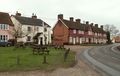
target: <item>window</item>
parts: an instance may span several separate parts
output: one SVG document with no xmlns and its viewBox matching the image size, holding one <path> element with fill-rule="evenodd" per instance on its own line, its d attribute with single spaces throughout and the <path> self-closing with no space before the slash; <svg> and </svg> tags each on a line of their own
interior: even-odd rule
<svg viewBox="0 0 120 76">
<path fill-rule="evenodd" d="M 0 35 L 0 42 L 6 42 L 8 39 L 8 35 Z"/>
<path fill-rule="evenodd" d="M 31 31 L 31 27 L 28 27 L 28 31 Z"/>
<path fill-rule="evenodd" d="M 69 37 L 69 42 L 72 43 L 72 37 Z"/>
<path fill-rule="evenodd" d="M 97 36 L 97 33 L 95 33 L 95 36 Z"/>
<path fill-rule="evenodd" d="M 44 28 L 44 32 L 48 31 L 47 30 L 47 28 Z"/>
<path fill-rule="evenodd" d="M 92 31 L 88 31 L 88 35 L 92 35 Z"/>
<path fill-rule="evenodd" d="M 106 37 L 106 34 L 104 34 L 104 37 Z"/>
<path fill-rule="evenodd" d="M 27 41 L 31 41 L 31 36 L 27 36 Z"/>
<path fill-rule="evenodd" d="M 81 31 L 81 34 L 84 34 L 84 31 Z"/>
<path fill-rule="evenodd" d="M 78 44 L 78 37 L 76 37 L 76 41 Z"/>
<path fill-rule="evenodd" d="M 73 30 L 73 33 L 76 34 L 76 30 Z"/>
<path fill-rule="evenodd" d="M 4 24 L 0 24 L 0 29 L 3 30 L 8 30 L 8 26 L 10 25 Z"/>
<path fill-rule="evenodd" d="M 82 31 L 80 30 L 77 32 L 80 34 L 82 34 Z"/>
<path fill-rule="evenodd" d="M 85 40 L 85 38 L 82 38 L 83 43 Z"/>
</svg>

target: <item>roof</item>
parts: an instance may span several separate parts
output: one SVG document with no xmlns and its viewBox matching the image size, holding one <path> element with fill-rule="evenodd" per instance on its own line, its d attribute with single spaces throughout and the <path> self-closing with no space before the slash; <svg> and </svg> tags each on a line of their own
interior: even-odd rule
<svg viewBox="0 0 120 76">
<path fill-rule="evenodd" d="M 2 24 L 6 24 L 13 25 L 13 24 L 10 17 L 8 13 L 0 12 L 0 23 Z"/>
<path fill-rule="evenodd" d="M 87 31 L 91 28 L 93 32 L 102 33 L 107 33 L 101 28 L 99 28 L 89 24 L 78 23 L 74 21 L 71 21 L 63 19 L 62 21 L 63 21 L 68 28 L 73 29 L 85 31 Z"/>
<path fill-rule="evenodd" d="M 50 27 L 47 23 L 40 19 L 31 18 L 29 17 L 17 16 L 14 15 L 14 16 L 21 24 L 28 25 L 41 26 L 43 26 L 43 21 L 45 26 L 46 24 L 49 28 Z"/>
<path fill-rule="evenodd" d="M 68 27 L 71 29 L 77 29 L 84 30 L 84 24 L 81 24 L 76 22 L 72 22 L 67 20 L 63 20 L 63 21 L 66 25 Z"/>
</svg>

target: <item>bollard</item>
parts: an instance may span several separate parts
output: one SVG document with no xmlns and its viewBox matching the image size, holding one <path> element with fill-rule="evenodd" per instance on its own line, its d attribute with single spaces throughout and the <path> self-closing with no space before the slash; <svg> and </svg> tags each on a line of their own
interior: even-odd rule
<svg viewBox="0 0 120 76">
<path fill-rule="evenodd" d="M 43 60 L 43 64 L 46 64 L 47 63 L 46 59 L 46 55 L 44 55 Z"/>
<path fill-rule="evenodd" d="M 19 56 L 16 57 L 17 65 L 21 64 L 20 63 L 20 59 Z"/>
</svg>

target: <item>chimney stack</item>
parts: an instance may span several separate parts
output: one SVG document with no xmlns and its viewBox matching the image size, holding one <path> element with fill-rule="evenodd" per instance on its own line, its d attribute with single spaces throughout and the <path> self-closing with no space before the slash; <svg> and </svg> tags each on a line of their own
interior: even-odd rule
<svg viewBox="0 0 120 76">
<path fill-rule="evenodd" d="M 95 27 L 98 28 L 98 24 L 95 24 Z"/>
<path fill-rule="evenodd" d="M 73 22 L 74 20 L 74 18 L 72 17 L 70 17 L 70 21 Z"/>
<path fill-rule="evenodd" d="M 16 11 L 16 16 L 21 16 L 21 13 L 18 13 L 18 11 Z"/>
<path fill-rule="evenodd" d="M 32 17 L 33 19 L 37 19 L 37 16 L 33 13 L 32 12 Z"/>
<path fill-rule="evenodd" d="M 93 23 L 89 24 L 92 26 L 93 26 Z"/>
<path fill-rule="evenodd" d="M 59 14 L 58 17 L 58 21 L 59 19 L 63 20 L 63 14 Z"/>
<path fill-rule="evenodd" d="M 76 22 L 79 23 L 82 21 L 80 19 L 76 19 Z"/>
<path fill-rule="evenodd" d="M 103 29 L 103 25 L 101 25 L 101 29 Z"/>
<path fill-rule="evenodd" d="M 89 21 L 86 21 L 87 26 L 89 23 Z"/>
</svg>

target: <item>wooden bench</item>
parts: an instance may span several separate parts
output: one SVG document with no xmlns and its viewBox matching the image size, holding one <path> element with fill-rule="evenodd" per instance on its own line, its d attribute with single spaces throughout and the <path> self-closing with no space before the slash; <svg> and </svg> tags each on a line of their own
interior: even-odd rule
<svg viewBox="0 0 120 76">
<path fill-rule="evenodd" d="M 39 45 L 31 47 L 33 48 L 33 54 L 42 54 L 40 53 L 45 54 L 45 51 L 48 55 L 49 53 L 49 51 L 47 47 L 45 46 L 40 46 Z"/>
</svg>

